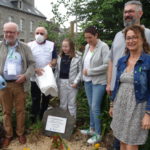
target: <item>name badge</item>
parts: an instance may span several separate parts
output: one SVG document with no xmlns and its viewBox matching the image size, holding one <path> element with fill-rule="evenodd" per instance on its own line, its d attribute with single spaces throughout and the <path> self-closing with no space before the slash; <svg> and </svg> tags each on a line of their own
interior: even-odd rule
<svg viewBox="0 0 150 150">
<path fill-rule="evenodd" d="M 7 67 L 8 75 L 17 75 L 16 68 L 16 64 L 12 63 L 8 63 Z"/>
</svg>

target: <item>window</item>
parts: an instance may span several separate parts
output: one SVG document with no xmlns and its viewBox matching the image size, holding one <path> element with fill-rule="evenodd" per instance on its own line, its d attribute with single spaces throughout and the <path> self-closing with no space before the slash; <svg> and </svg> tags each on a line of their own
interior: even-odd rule
<svg viewBox="0 0 150 150">
<path fill-rule="evenodd" d="M 18 3 L 18 8 L 21 9 L 23 8 L 23 4 L 22 0 L 19 0 Z"/>
<path fill-rule="evenodd" d="M 19 27 L 20 31 L 23 31 L 23 24 L 24 20 L 22 19 L 20 19 L 20 26 Z"/>
<path fill-rule="evenodd" d="M 8 22 L 13 22 L 13 17 L 11 16 L 8 17 Z"/>
<path fill-rule="evenodd" d="M 30 21 L 30 32 L 33 32 L 33 21 Z"/>
</svg>

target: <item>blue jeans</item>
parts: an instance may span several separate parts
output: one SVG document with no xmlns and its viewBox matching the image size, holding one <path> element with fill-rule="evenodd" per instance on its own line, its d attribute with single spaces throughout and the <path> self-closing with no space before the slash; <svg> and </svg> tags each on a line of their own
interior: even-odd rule
<svg viewBox="0 0 150 150">
<path fill-rule="evenodd" d="M 101 105 L 105 91 L 106 85 L 103 85 L 99 84 L 93 85 L 91 81 L 87 82 L 84 82 L 84 84 L 86 95 L 88 100 L 88 104 L 90 109 L 90 127 L 95 130 L 95 131 L 97 134 L 101 134 L 101 122 L 100 118 L 101 110 Z"/>
</svg>

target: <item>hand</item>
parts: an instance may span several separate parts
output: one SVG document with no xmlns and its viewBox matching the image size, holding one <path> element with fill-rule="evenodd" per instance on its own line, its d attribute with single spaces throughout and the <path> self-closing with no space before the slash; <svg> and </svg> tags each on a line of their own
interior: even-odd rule
<svg viewBox="0 0 150 150">
<path fill-rule="evenodd" d="M 149 115 L 145 113 L 145 114 L 142 121 L 142 128 L 145 129 L 150 129 L 150 115 Z"/>
<path fill-rule="evenodd" d="M 17 78 L 16 83 L 20 84 L 25 82 L 26 80 L 26 79 L 25 75 L 21 74 L 23 75 L 19 75 L 17 76 L 18 80 Z"/>
<path fill-rule="evenodd" d="M 83 75 L 87 76 L 87 71 L 89 70 L 85 69 L 83 71 Z"/>
<path fill-rule="evenodd" d="M 52 64 L 51 63 L 47 64 L 51 67 L 52 67 Z"/>
<path fill-rule="evenodd" d="M 35 73 L 39 76 L 43 75 L 44 70 L 41 68 L 36 68 L 35 71 Z"/>
<path fill-rule="evenodd" d="M 77 84 L 71 84 L 72 89 L 73 88 L 77 88 Z"/>
<path fill-rule="evenodd" d="M 109 112 L 109 114 L 112 118 L 113 116 L 113 107 L 110 107 Z"/>
<path fill-rule="evenodd" d="M 111 93 L 111 88 L 110 84 L 107 84 L 106 89 L 107 94 L 110 96 L 111 96 L 112 92 Z"/>
<path fill-rule="evenodd" d="M 49 64 L 50 67 L 55 67 L 57 63 L 57 59 L 52 59 L 52 60 Z"/>
</svg>

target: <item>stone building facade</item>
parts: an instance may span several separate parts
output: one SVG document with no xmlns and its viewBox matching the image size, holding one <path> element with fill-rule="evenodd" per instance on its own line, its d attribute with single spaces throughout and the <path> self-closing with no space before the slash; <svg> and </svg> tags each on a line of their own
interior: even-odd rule
<svg viewBox="0 0 150 150">
<path fill-rule="evenodd" d="M 19 26 L 20 34 L 19 39 L 25 42 L 30 42 L 28 41 L 34 40 L 34 31 L 37 26 L 42 22 L 46 22 L 46 17 L 34 7 L 34 0 L 0 0 L 0 42 L 3 38 L 3 24 L 7 22 L 14 22 L 18 24 Z"/>
</svg>

